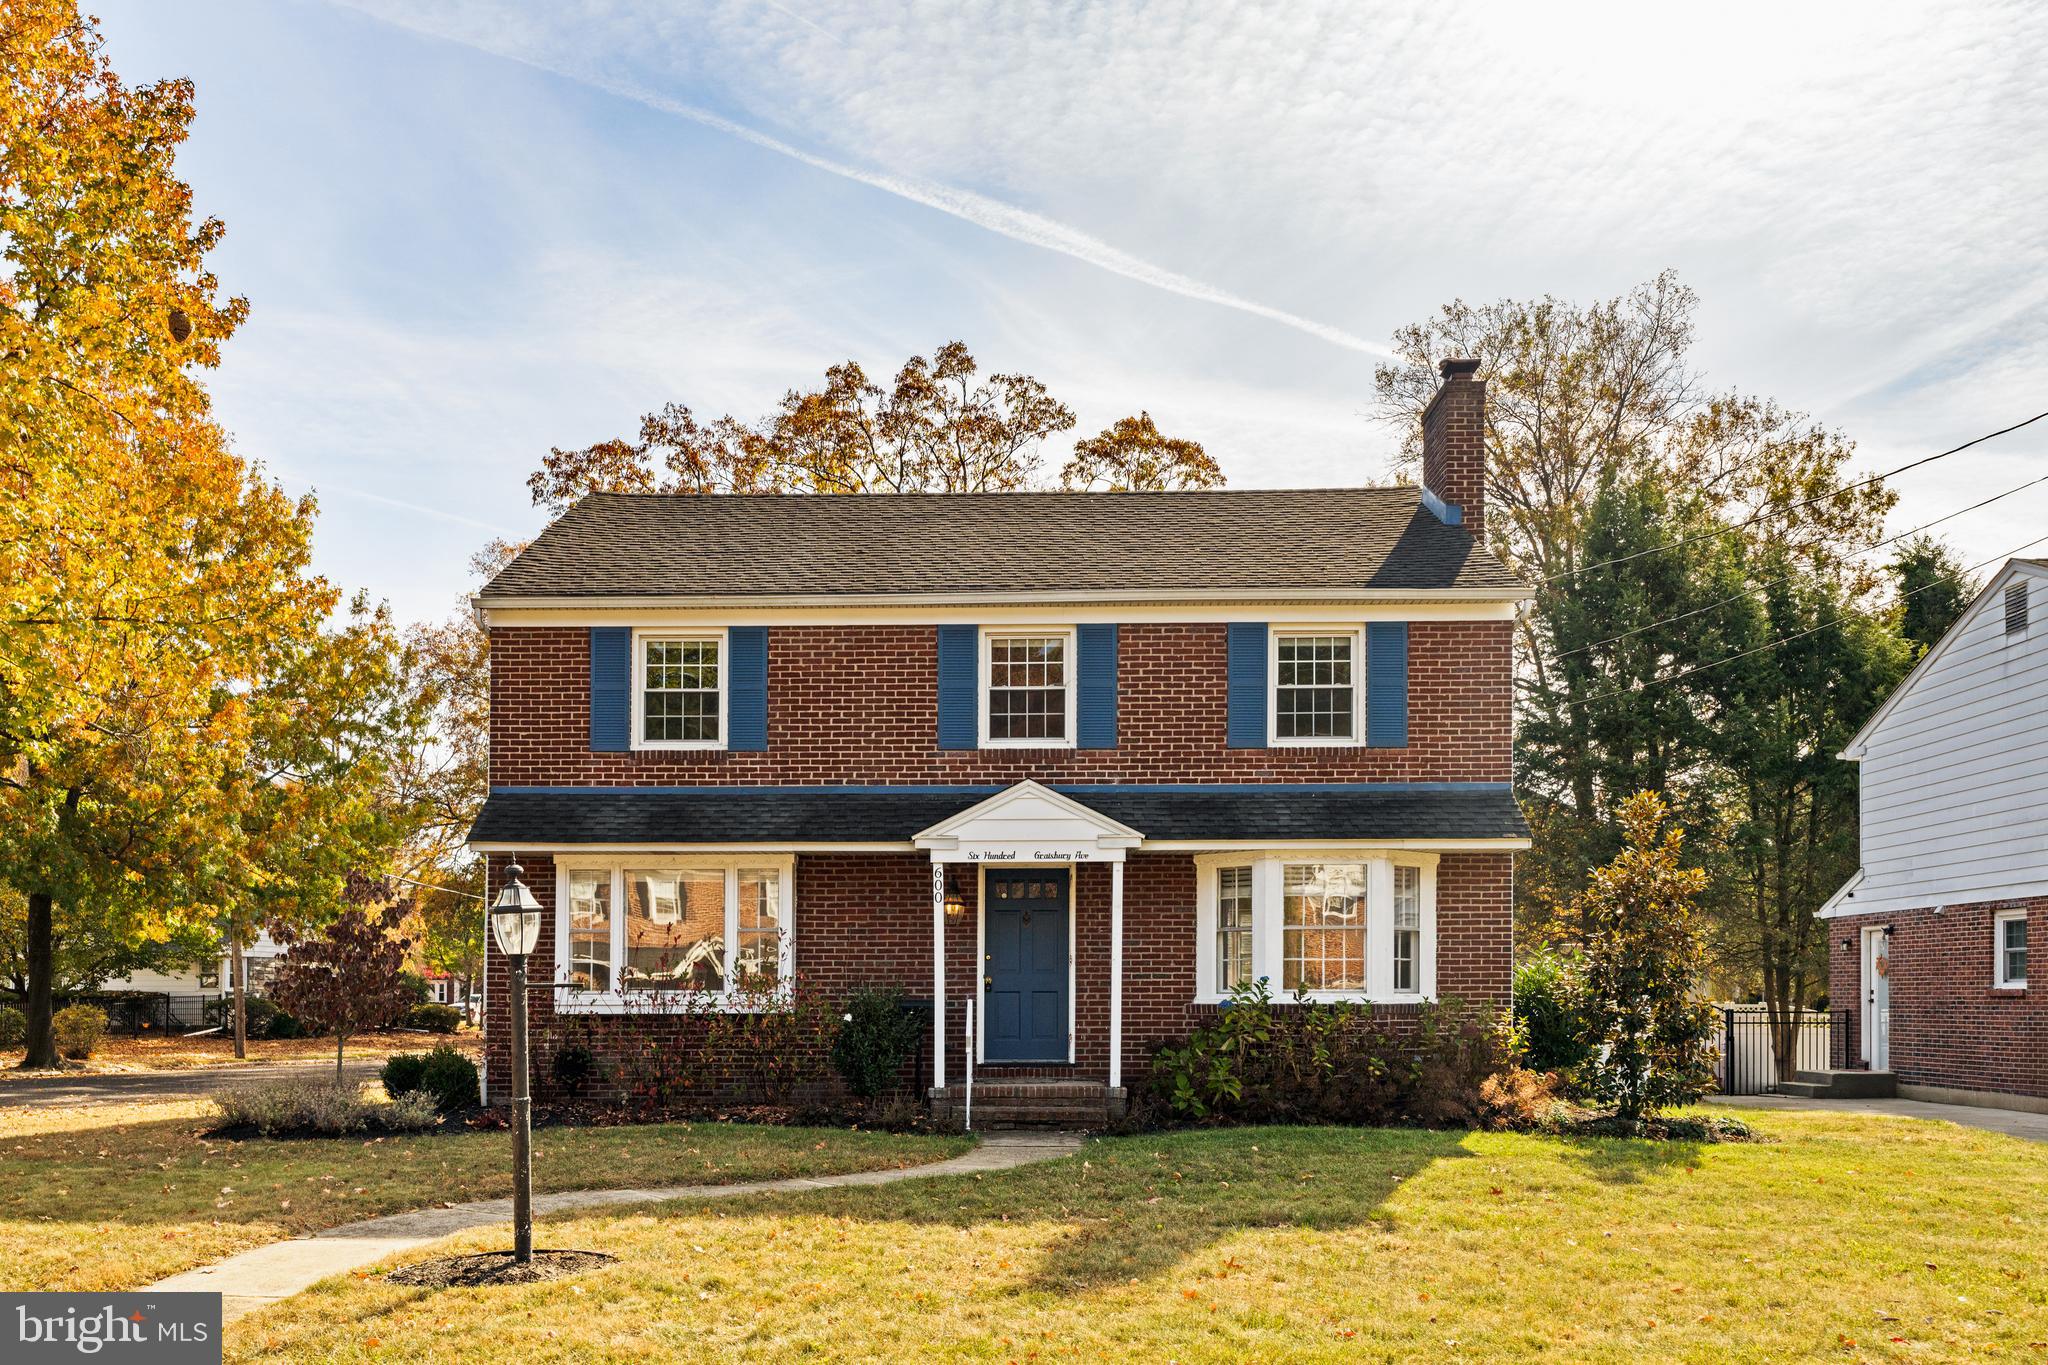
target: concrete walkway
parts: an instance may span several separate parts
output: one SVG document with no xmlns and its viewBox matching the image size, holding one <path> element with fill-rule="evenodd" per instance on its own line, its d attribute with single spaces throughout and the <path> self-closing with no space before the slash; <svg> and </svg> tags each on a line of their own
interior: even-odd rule
<svg viewBox="0 0 2048 1365">
<path fill-rule="evenodd" d="M 460 1232 L 501 1223 L 509 1226 L 511 1211 L 509 1197 L 387 1216 L 332 1228 L 308 1237 L 264 1245 L 144 1287 L 143 1291 L 221 1292 L 225 1322 L 306 1289 L 322 1279 L 355 1270 Z M 740 1184 L 576 1191 L 536 1195 L 534 1203 L 536 1215 L 617 1205 L 681 1199 L 708 1200 L 751 1194 L 890 1184 L 907 1180 L 1004 1170 L 1070 1155 L 1081 1148 L 1081 1136 L 1063 1133 L 1001 1132 L 987 1134 L 976 1148 L 955 1158 L 922 1166 Z"/>
<path fill-rule="evenodd" d="M 1790 1110 L 1829 1110 L 1842 1112 L 1944 1120 L 1965 1126 L 2048 1143 L 2048 1114 L 2014 1110 L 1903 1099 L 1854 1099 L 1808 1098 L 1772 1094 L 1741 1096 L 1712 1096 L 1705 1102 L 1716 1107 L 1722 1106 Z"/>
</svg>

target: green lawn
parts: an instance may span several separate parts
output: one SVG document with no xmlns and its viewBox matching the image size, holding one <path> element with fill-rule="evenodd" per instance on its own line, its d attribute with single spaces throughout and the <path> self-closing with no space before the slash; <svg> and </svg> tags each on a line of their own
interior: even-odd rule
<svg viewBox="0 0 2048 1365">
<path fill-rule="evenodd" d="M 404 1290 L 372 1277 L 330 1283 L 247 1319 L 229 1332 L 230 1359 L 429 1361 L 900 1359 L 1191 1361 L 1541 1357 L 1563 1360 L 1935 1359 L 2048 1355 L 2048 1150 L 2010 1138 L 1937 1124 L 1856 1115 L 1756 1114 L 1769 1143 L 1708 1146 L 1374 1130 L 1246 1130 L 1098 1141 L 1079 1158 L 1003 1174 L 698 1204 L 687 1201 L 548 1221 L 540 1244 L 612 1251 L 621 1262 L 570 1281 L 515 1290 Z M 448 1250 L 495 1247 L 502 1235 L 455 1238 Z"/>
<path fill-rule="evenodd" d="M 509 1136 L 500 1132 L 405 1138 L 225 1142 L 198 1137 L 215 1115 L 210 1102 L 182 1101 L 36 1110 L 0 1108 L 0 1290 L 129 1288 L 264 1242 L 381 1214 L 509 1193 Z M 853 1171 L 939 1160 L 965 1149 L 967 1140 L 790 1128 L 674 1124 L 631 1128 L 542 1130 L 535 1139 L 536 1186 L 540 1191 L 659 1184 L 702 1184 Z"/>
</svg>

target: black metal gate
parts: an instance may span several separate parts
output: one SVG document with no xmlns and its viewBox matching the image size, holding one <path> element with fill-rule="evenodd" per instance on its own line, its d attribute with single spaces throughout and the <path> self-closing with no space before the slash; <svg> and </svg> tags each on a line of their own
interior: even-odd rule
<svg viewBox="0 0 2048 1365">
<path fill-rule="evenodd" d="M 1730 1095 L 1766 1093 L 1791 1076 L 1779 1077 L 1769 1011 L 1764 1005 L 1723 1007 L 1718 1066 L 1721 1093 Z M 1802 1010 L 1795 1023 L 1794 1069 L 1804 1071 L 1820 1071 L 1848 1065 L 1851 1015 L 1848 1010 Z"/>
</svg>

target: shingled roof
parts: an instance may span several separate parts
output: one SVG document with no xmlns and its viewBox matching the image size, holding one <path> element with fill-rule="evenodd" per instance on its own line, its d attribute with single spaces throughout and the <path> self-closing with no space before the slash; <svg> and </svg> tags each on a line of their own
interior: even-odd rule
<svg viewBox="0 0 2048 1365">
<path fill-rule="evenodd" d="M 501 789 L 491 792 L 469 837 L 474 843 L 535 848 L 584 844 L 800 844 L 824 842 L 901 842 L 1001 790 L 993 787 L 847 789 Z M 1067 786 L 1054 789 L 1156 841 L 1425 839 L 1430 840 L 1527 839 L 1530 833 L 1508 784 L 1428 787 L 1377 783 L 1336 787 L 1274 785 L 1269 787 L 1158 788 Z"/>
<path fill-rule="evenodd" d="M 479 596 L 483 604 L 569 599 L 695 599 L 1209 591 L 1336 594 L 1458 590 L 1510 598 L 1526 595 L 1527 588 L 1463 528 L 1445 524 L 1422 505 L 1418 488 L 1132 493 L 911 494 L 854 496 L 594 494 L 578 502 L 492 580 Z"/>
</svg>

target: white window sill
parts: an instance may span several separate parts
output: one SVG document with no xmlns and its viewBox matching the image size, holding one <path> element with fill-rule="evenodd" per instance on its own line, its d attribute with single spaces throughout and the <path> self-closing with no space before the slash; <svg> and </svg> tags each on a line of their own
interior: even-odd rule
<svg viewBox="0 0 2048 1365">
<path fill-rule="evenodd" d="M 764 1005 L 759 998 L 741 999 L 722 994 L 677 992 L 592 993 L 556 988 L 554 1006 L 556 1013 L 665 1016 L 682 1017 L 721 1014 L 764 1013 L 788 1010 L 792 1002 L 784 995 Z"/>
<path fill-rule="evenodd" d="M 642 741 L 633 744 L 632 749 L 637 752 L 652 751 L 723 751 L 727 748 L 723 741 Z"/>
<path fill-rule="evenodd" d="M 1360 739 L 1349 737 L 1328 737 L 1282 738 L 1270 738 L 1268 748 L 1358 748 L 1365 747 Z"/>
<path fill-rule="evenodd" d="M 2029 987 L 2025 978 L 2020 980 L 2008 981 L 1994 983 L 1992 989 L 1998 991 L 2005 991 L 2017 993 L 2025 993 Z"/>
<path fill-rule="evenodd" d="M 1291 1006 L 1298 1003 L 1317 1004 L 1331 1004 L 1344 1003 L 1378 1005 L 1436 1003 L 1436 997 L 1411 992 L 1379 995 L 1342 992 L 1310 992 L 1300 996 L 1290 993 L 1273 995 L 1269 1003 L 1273 1006 Z M 1223 1006 L 1231 1003 L 1231 996 L 1210 993 L 1195 995 L 1193 1003 L 1200 1006 Z"/>
<path fill-rule="evenodd" d="M 1027 739 L 997 739 L 983 738 L 978 747 L 986 749 L 1039 750 L 1071 750 L 1077 747 L 1073 740 Z"/>
</svg>

